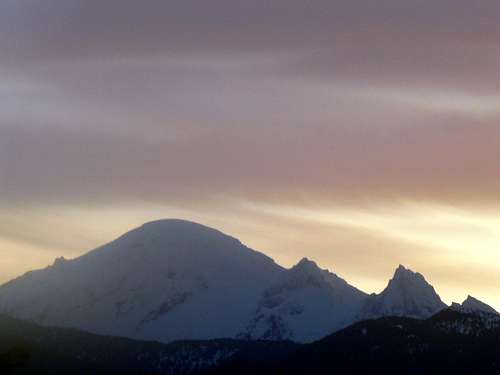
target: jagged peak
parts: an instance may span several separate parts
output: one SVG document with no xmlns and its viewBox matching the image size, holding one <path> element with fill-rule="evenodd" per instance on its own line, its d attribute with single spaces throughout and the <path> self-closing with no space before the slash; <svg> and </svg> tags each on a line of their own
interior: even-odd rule
<svg viewBox="0 0 500 375">
<path fill-rule="evenodd" d="M 494 314 L 499 314 L 495 309 L 483 302 L 470 295 L 467 296 L 467 297 L 460 306 L 460 310 L 466 312 L 484 312 Z"/>
<path fill-rule="evenodd" d="M 393 279 L 404 277 L 407 278 L 412 278 L 421 279 L 425 280 L 422 274 L 415 272 L 401 264 L 400 264 L 396 270 L 395 271 Z"/>
<path fill-rule="evenodd" d="M 336 288 L 334 289 L 345 288 L 354 290 L 360 294 L 365 295 L 365 293 L 350 285 L 342 278 L 326 269 L 320 268 L 315 261 L 311 260 L 306 257 L 304 257 L 294 266 L 290 269 L 288 275 L 294 279 L 295 281 L 300 280 L 315 284 L 316 286 L 321 285 Z"/>
<path fill-rule="evenodd" d="M 467 295 L 466 299 L 464 300 L 462 304 L 464 304 L 470 302 L 474 302 L 478 301 L 479 303 L 479 300 L 470 295 Z"/>
<path fill-rule="evenodd" d="M 400 316 L 405 316 L 419 318 L 427 318 L 446 307 L 432 286 L 425 279 L 421 274 L 413 271 L 400 264 L 395 272 L 393 277 L 389 282 L 387 286 L 380 294 L 371 296 L 364 309 L 363 318 L 371 318 L 389 315 Z"/>
<path fill-rule="evenodd" d="M 57 257 L 54 261 L 53 266 L 59 266 L 68 262 L 68 260 L 63 256 L 59 256 L 61 257 Z"/>
<path fill-rule="evenodd" d="M 482 303 L 481 301 L 470 295 L 467 295 L 467 298 L 463 301 L 462 305 L 468 303 L 478 302 Z"/>
<path fill-rule="evenodd" d="M 305 257 L 304 257 L 294 266 L 289 271 L 304 273 L 310 275 L 320 275 L 324 277 L 328 277 L 343 280 L 334 273 L 330 272 L 328 269 L 324 269 L 320 268 L 316 262 Z"/>
<path fill-rule="evenodd" d="M 319 268 L 316 262 L 304 257 L 295 265 L 289 270 L 290 274 L 293 275 L 301 277 L 314 278 L 312 279 L 320 280 L 324 279 L 326 271 Z"/>
<path fill-rule="evenodd" d="M 316 269 L 320 270 L 320 269 L 316 262 L 315 262 L 311 260 L 306 257 L 304 257 L 291 269 L 299 269 L 316 270 Z"/>
<path fill-rule="evenodd" d="M 429 283 L 427 281 L 422 274 L 415 272 L 408 268 L 402 265 L 399 265 L 395 272 L 393 277 L 389 282 L 387 288 L 381 293 L 384 295 L 396 293 L 401 295 L 412 296 L 415 298 L 422 298 L 424 295 L 429 298 L 445 306 L 436 292 L 433 286 Z"/>
<path fill-rule="evenodd" d="M 414 285 L 431 286 L 424 277 L 421 273 L 412 271 L 411 269 L 406 267 L 402 265 L 399 265 L 394 274 L 393 278 L 389 282 L 388 287 L 391 287 L 403 285 Z"/>
</svg>

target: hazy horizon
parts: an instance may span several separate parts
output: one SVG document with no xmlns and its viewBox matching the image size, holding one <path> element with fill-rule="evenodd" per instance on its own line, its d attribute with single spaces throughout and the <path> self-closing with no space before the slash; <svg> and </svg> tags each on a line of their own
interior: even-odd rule
<svg viewBox="0 0 500 375">
<path fill-rule="evenodd" d="M 59 256 L 74 258 L 148 221 L 173 217 L 191 220 L 219 229 L 288 267 L 306 256 L 368 293 L 381 291 L 399 263 L 423 274 L 447 303 L 463 301 L 469 294 L 500 309 L 500 1 L 439 0 L 434 2 L 368 1 L 296 1 L 250 2 L 237 0 L 152 2 L 147 5 L 135 1 L 31 0 L 4 0 L 0 5 L 0 264 L 0 284 L 33 268 L 45 267 Z"/>
</svg>

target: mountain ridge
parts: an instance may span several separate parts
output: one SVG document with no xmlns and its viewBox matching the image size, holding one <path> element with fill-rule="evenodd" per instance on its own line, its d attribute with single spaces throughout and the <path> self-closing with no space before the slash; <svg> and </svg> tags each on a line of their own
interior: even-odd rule
<svg viewBox="0 0 500 375">
<path fill-rule="evenodd" d="M 204 225 L 177 219 L 165 219 L 147 223 L 126 233 L 115 240 L 74 259 L 57 258 L 53 265 L 43 269 L 29 272 L 0 286 L 0 312 L 41 324 L 79 328 L 90 332 L 166 342 L 184 339 L 244 338 L 248 339 L 293 340 L 299 342 L 311 342 L 363 319 L 392 315 L 426 318 L 447 307 L 423 276 L 400 265 L 384 291 L 377 295 L 368 295 L 330 271 L 321 269 L 314 261 L 304 258 L 290 269 L 283 268 L 268 256 L 244 245 L 237 239 Z"/>
<path fill-rule="evenodd" d="M 47 327 L 0 315 L 0 372 L 20 374 L 44 373 L 57 374 L 107 374 L 111 373 L 130 374 L 186 375 L 219 374 L 255 374 L 366 373 L 385 374 L 418 373 L 493 374 L 499 371 L 498 357 L 500 333 L 500 317 L 493 323 L 481 315 L 469 314 L 450 309 L 446 309 L 425 320 L 401 317 L 386 317 L 358 322 L 310 344 L 299 344 L 288 341 L 256 341 L 225 339 L 194 341 L 179 341 L 168 344 L 136 340 L 121 337 L 103 336 L 67 328 Z"/>
</svg>

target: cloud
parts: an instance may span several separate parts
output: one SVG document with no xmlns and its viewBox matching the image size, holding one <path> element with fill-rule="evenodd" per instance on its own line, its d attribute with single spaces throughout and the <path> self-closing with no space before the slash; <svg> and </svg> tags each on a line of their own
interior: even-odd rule
<svg viewBox="0 0 500 375">
<path fill-rule="evenodd" d="M 500 3 L 496 1 L 439 0 L 435 2 L 386 0 L 376 1 L 254 1 L 232 0 L 197 1 L 69 0 L 5 0 L 0 3 L 0 235 L 3 249 L 12 246 L 17 253 L 26 245 L 32 255 L 45 260 L 61 249 L 70 255 L 134 225 L 169 213 L 223 227 L 242 238 L 250 231 L 258 233 L 251 240 L 290 265 L 310 243 L 324 260 L 352 272 L 368 259 L 370 267 L 380 253 L 395 261 L 403 254 L 429 270 L 429 255 L 440 246 L 436 239 L 418 244 L 352 227 L 329 227 L 241 212 L 240 201 L 320 211 L 326 207 L 348 207 L 349 212 L 409 202 L 427 205 L 470 207 L 484 210 L 499 206 L 500 114 Z M 377 263 L 376 270 L 365 269 L 354 277 L 382 286 L 394 265 Z M 462 265 L 450 266 L 448 276 L 461 269 L 465 286 L 476 268 Z M 329 238 L 329 244 L 358 250 L 349 254 L 342 250 L 331 251 L 316 238 Z M 74 233 L 98 233 L 92 222 L 108 229 L 95 236 L 74 237 Z M 487 291 L 495 284 L 492 277 L 479 281 Z M 396 214 L 389 223 L 392 228 L 403 219 Z M 61 241 L 58 227 L 72 234 Z M 23 217 L 33 222 L 26 233 Z M 435 265 L 435 274 L 442 271 L 442 263 Z M 419 238 L 429 240 L 427 229 Z M 84 206 L 94 214 L 81 213 Z M 492 256 L 483 246 L 482 255 Z"/>
<path fill-rule="evenodd" d="M 3 1 L 0 17 L 0 47 L 5 53 L 0 61 L 11 68 L 58 62 L 103 61 L 119 58 L 190 58 L 194 60 L 222 56 L 242 59 L 264 56 L 280 63 L 273 67 L 273 74 L 283 73 L 308 76 L 324 79 L 351 80 L 381 84 L 389 82 L 407 86 L 426 84 L 479 91 L 497 92 L 499 59 L 500 7 L 497 1 L 490 0 L 472 4 L 465 0 L 440 0 L 431 4 L 386 0 L 370 3 L 363 1 L 315 1 L 313 5 L 297 0 L 260 1 L 256 2 L 218 0 L 202 4 L 198 1 L 152 1 L 143 5 L 131 0 L 112 1 L 52 0 L 41 2 L 30 0 Z"/>
<path fill-rule="evenodd" d="M 299 199 L 306 191 L 311 200 L 358 200 L 377 201 L 399 197 L 418 199 L 442 199 L 454 201 L 483 202 L 496 198 L 500 182 L 496 172 L 500 137 L 496 124 L 478 123 L 474 126 L 438 123 L 432 127 L 413 126 L 385 131 L 379 128 L 297 127 L 284 130 L 280 127 L 254 128 L 222 127 L 198 134 L 176 138 L 158 136 L 154 139 L 91 131 L 81 128 L 74 129 L 43 127 L 37 128 L 9 127 L 0 129 L 0 167 L 2 182 L 0 189 L 5 203 L 82 202 L 110 202 L 152 200 L 163 202 L 191 199 L 201 200 L 220 195 L 251 199 L 276 200 Z"/>
</svg>

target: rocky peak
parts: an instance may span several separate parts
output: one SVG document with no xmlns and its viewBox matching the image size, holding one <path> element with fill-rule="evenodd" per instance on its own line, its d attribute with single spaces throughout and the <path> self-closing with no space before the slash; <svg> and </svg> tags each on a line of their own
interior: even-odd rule
<svg viewBox="0 0 500 375">
<path fill-rule="evenodd" d="M 498 313 L 495 309 L 479 300 L 469 295 L 466 299 L 460 306 L 460 311 L 465 312 L 481 312 L 493 314 L 497 314 L 498 316 Z"/>
</svg>

